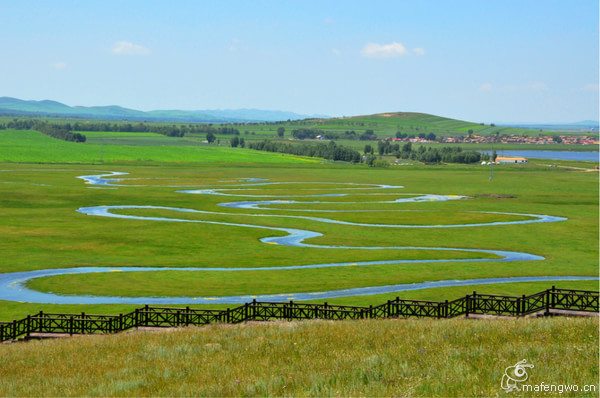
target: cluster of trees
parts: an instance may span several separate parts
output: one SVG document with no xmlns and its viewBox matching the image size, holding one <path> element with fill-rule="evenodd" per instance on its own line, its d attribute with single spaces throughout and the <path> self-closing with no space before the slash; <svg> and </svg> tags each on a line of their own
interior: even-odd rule
<svg viewBox="0 0 600 398">
<path fill-rule="evenodd" d="M 19 119 L 14 119 L 5 124 L 0 124 L 0 129 L 8 129 L 27 130 L 32 128 L 36 121 L 33 119 L 27 119 L 23 120 Z"/>
<path fill-rule="evenodd" d="M 48 136 L 66 141 L 75 142 L 86 142 L 86 136 L 82 134 L 78 133 L 74 133 L 68 130 L 63 126 L 55 124 L 50 124 L 46 122 L 36 122 L 32 127 L 32 129 L 40 132 Z"/>
<path fill-rule="evenodd" d="M 314 129 L 308 129 L 303 128 L 299 129 L 292 130 L 292 137 L 296 139 L 302 140 L 307 139 L 315 139 L 319 136 L 328 139 L 335 139 L 339 138 L 337 133 L 326 132 L 322 130 Z"/>
<path fill-rule="evenodd" d="M 408 135 L 407 133 L 403 133 L 400 131 L 398 131 L 395 136 L 400 139 L 409 139 L 418 137 L 430 141 L 435 141 L 437 138 L 435 134 L 433 133 L 426 134 L 424 133 L 419 133 L 416 137 L 414 134 Z"/>
<path fill-rule="evenodd" d="M 356 139 L 368 141 L 371 140 L 377 140 L 377 137 L 373 130 L 367 129 L 364 133 L 359 135 L 353 130 L 343 132 L 345 133 L 340 133 L 315 129 L 298 129 L 292 130 L 292 137 L 299 140 L 308 139 L 315 139 L 320 136 L 326 139 L 332 140 L 337 139 Z"/>
<path fill-rule="evenodd" d="M 407 159 L 414 160 L 426 163 L 438 163 L 442 162 L 451 163 L 474 163 L 483 160 L 488 160 L 489 155 L 483 155 L 477 152 L 471 151 L 464 151 L 459 147 L 448 147 L 436 148 L 421 146 L 414 150 L 411 142 L 407 142 L 400 146 L 398 143 L 392 144 L 388 141 L 379 141 L 377 148 L 379 155 L 392 155 L 399 159 Z M 364 154 L 367 155 L 367 164 L 370 157 L 374 158 L 375 148 L 369 144 L 364 146 Z"/>
<path fill-rule="evenodd" d="M 34 130 L 38 131 L 48 136 L 70 142 L 86 142 L 86 136 L 79 133 L 74 133 L 68 129 L 66 125 L 62 124 L 49 123 L 44 121 L 34 120 L 14 120 L 4 124 L 0 124 L 0 129 L 5 129 Z"/>
<path fill-rule="evenodd" d="M 128 123 L 90 122 L 77 122 L 73 123 L 68 122 L 54 125 L 68 131 L 132 132 L 150 132 L 172 137 L 182 137 L 188 134 L 209 134 L 207 133 L 226 135 L 240 135 L 240 131 L 232 127 L 215 127 L 211 124 L 165 125 L 167 124 L 147 124 L 142 122 L 133 124 Z M 38 122 L 32 119 L 26 120 L 19 120 L 17 119 L 7 123 L 6 128 L 25 129 L 32 127 L 26 127 Z"/>
<path fill-rule="evenodd" d="M 239 146 L 243 148 L 245 147 L 245 142 L 244 138 L 240 138 L 236 136 L 234 136 L 230 141 L 231 147 L 235 147 L 234 148 Z"/>
<path fill-rule="evenodd" d="M 426 163 L 438 163 L 442 162 L 447 163 L 462 163 L 466 164 L 478 162 L 482 160 L 482 156 L 479 152 L 471 151 L 464 151 L 459 147 L 448 147 L 436 148 L 420 146 L 416 151 L 412 149 L 411 143 L 406 143 L 401 149 L 401 151 L 397 154 L 397 158 L 417 160 Z M 485 156 L 487 160 L 488 155 Z"/>
<path fill-rule="evenodd" d="M 301 156 L 317 157 L 339 161 L 346 161 L 356 163 L 361 162 L 361 156 L 359 152 L 343 146 L 338 145 L 334 142 L 310 144 L 296 144 L 268 141 L 247 142 L 247 146 L 251 149 L 265 151 L 291 154 Z"/>
<path fill-rule="evenodd" d="M 362 141 L 372 141 L 377 140 L 377 136 L 376 135 L 372 129 L 367 129 L 367 130 L 357 138 Z"/>
</svg>

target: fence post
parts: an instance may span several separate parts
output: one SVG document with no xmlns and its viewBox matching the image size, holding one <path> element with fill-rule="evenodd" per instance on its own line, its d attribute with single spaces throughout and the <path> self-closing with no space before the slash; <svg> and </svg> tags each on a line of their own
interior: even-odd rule
<svg viewBox="0 0 600 398">
<path fill-rule="evenodd" d="M 556 298 L 555 291 L 556 289 L 554 285 L 553 284 L 551 291 L 551 308 L 554 309 L 555 309 L 556 304 L 555 300 Z"/>
<path fill-rule="evenodd" d="M 387 318 L 390 318 L 391 316 L 391 300 L 387 300 Z"/>
<path fill-rule="evenodd" d="M 371 304 L 369 308 L 369 318 L 372 319 L 373 319 L 373 305 Z"/>
<path fill-rule="evenodd" d="M 72 316 L 70 316 L 69 323 L 69 333 L 71 337 L 73 335 L 74 327 L 74 317 Z"/>
<path fill-rule="evenodd" d="M 189 319 L 190 307 L 188 306 L 186 306 L 185 319 L 185 325 L 188 326 L 189 326 Z"/>
<path fill-rule="evenodd" d="M 231 323 L 230 320 L 230 308 L 227 308 L 226 311 L 226 323 Z"/>
<path fill-rule="evenodd" d="M 468 317 L 469 315 L 469 309 L 470 297 L 468 293 L 465 297 L 465 316 Z"/>
<path fill-rule="evenodd" d="M 521 304 L 521 316 L 525 315 L 526 309 L 526 298 L 525 294 L 522 295 Z"/>
<path fill-rule="evenodd" d="M 444 318 L 448 318 L 448 312 L 449 314 L 448 308 L 449 306 L 449 302 L 446 298 L 444 308 L 445 308 L 444 311 Z"/>
<path fill-rule="evenodd" d="M 144 322 L 144 326 L 149 326 L 149 305 L 145 305 L 145 311 Z"/>
<path fill-rule="evenodd" d="M 244 305 L 244 319 L 246 322 L 249 318 L 249 305 L 250 304 L 246 303 Z"/>
<path fill-rule="evenodd" d="M 17 321 L 15 320 L 13 320 L 13 333 L 12 340 L 16 340 L 17 338 Z"/>
<path fill-rule="evenodd" d="M 38 320 L 38 324 L 39 332 L 42 333 L 44 325 L 43 314 L 44 316 L 43 311 L 40 311 L 38 315 L 39 319 Z"/>
<path fill-rule="evenodd" d="M 26 328 L 26 337 L 28 338 L 30 337 L 31 325 L 31 319 L 30 315 L 27 315 Z"/>
</svg>

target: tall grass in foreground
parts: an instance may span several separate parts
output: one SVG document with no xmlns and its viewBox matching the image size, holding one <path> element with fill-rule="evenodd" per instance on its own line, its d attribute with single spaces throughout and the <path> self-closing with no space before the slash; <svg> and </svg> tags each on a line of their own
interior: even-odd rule
<svg viewBox="0 0 600 398">
<path fill-rule="evenodd" d="M 598 396 L 598 318 L 493 319 L 473 320 L 449 319 L 278 322 L 212 326 L 155 332 L 136 331 L 112 336 L 89 336 L 50 341 L 40 341 L 0 346 L 0 396 L 520 396 L 516 392 L 506 393 L 499 387 L 505 368 L 525 359 L 536 367 L 529 370 L 529 383 L 596 385 L 596 393 L 561 394 L 564 396 Z M 528 397 L 547 393 L 526 393 Z"/>
</svg>

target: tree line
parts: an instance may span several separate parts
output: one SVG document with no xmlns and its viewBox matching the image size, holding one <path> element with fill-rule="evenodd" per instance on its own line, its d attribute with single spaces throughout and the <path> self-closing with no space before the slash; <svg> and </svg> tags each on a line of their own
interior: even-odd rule
<svg viewBox="0 0 600 398">
<path fill-rule="evenodd" d="M 118 123 L 100 122 L 75 122 L 53 123 L 52 126 L 68 131 L 121 132 L 148 132 L 160 134 L 171 137 L 182 137 L 188 134 L 203 134 L 240 135 L 239 130 L 235 128 L 226 126 L 222 127 L 215 127 L 211 124 L 168 125 L 164 124 L 147 124 L 142 122 L 133 124 L 131 123 Z M 30 129 L 33 124 L 41 122 L 34 119 L 15 119 L 5 124 L 0 124 L 0 128 Z"/>
<path fill-rule="evenodd" d="M 322 130 L 318 129 L 296 129 L 292 130 L 292 137 L 296 139 L 302 140 L 307 139 L 316 139 L 317 137 L 321 137 L 324 139 L 333 140 L 337 139 L 370 140 L 376 140 L 377 136 L 372 129 L 368 129 L 363 133 L 359 135 L 356 131 L 352 130 L 342 133 Z"/>
<path fill-rule="evenodd" d="M 265 141 L 247 142 L 247 148 L 262 151 L 291 154 L 299 156 L 318 157 L 330 160 L 341 161 L 345 161 L 355 163 L 361 162 L 361 156 L 359 152 L 349 148 L 339 145 L 332 141 L 327 143 L 305 144 L 295 144 L 263 140 Z"/>
<path fill-rule="evenodd" d="M 4 124 L 0 124 L 0 129 L 4 129 L 35 130 L 45 135 L 58 139 L 71 142 L 86 142 L 86 136 L 80 133 L 74 133 L 68 129 L 64 124 L 49 123 L 45 121 L 33 120 L 15 120 Z"/>
<path fill-rule="evenodd" d="M 421 146 L 414 150 L 411 142 L 406 142 L 401 146 L 398 144 L 392 144 L 388 141 L 378 141 L 378 151 L 379 155 L 384 155 L 388 154 L 394 156 L 398 159 L 408 159 L 418 161 L 425 163 L 439 163 L 443 162 L 448 163 L 475 163 L 480 161 L 489 159 L 489 155 L 473 151 L 464 151 L 459 147 L 448 147 L 436 148 Z M 365 155 L 374 157 L 374 148 L 370 145 L 365 145 L 364 151 Z"/>
</svg>

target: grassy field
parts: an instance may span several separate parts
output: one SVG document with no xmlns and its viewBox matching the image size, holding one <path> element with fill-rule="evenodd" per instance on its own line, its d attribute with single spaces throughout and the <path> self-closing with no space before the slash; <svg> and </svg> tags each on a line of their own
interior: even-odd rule
<svg viewBox="0 0 600 398">
<path fill-rule="evenodd" d="M 397 259 L 474 258 L 475 253 L 403 250 L 337 250 L 266 245 L 258 239 L 276 234 L 272 231 L 216 225 L 111 219 L 81 215 L 74 210 L 85 205 L 156 205 L 196 209 L 225 214 L 184 215 L 165 210 L 121 210 L 122 214 L 150 215 L 304 229 L 320 232 L 324 236 L 307 241 L 315 245 L 374 246 L 428 246 L 521 251 L 546 257 L 544 261 L 496 263 L 424 263 L 276 271 L 248 271 L 191 273 L 170 271 L 139 273 L 68 275 L 31 280 L 31 288 L 65 294 L 106 294 L 128 296 L 205 296 L 314 291 L 439 280 L 515 276 L 566 275 L 597 276 L 598 241 L 598 174 L 532 164 L 496 169 L 494 181 L 489 181 L 489 171 L 478 166 L 408 166 L 398 169 L 378 170 L 361 166 L 280 163 L 277 168 L 256 164 L 169 164 L 51 165 L 5 164 L 1 167 L 0 201 L 3 211 L 0 221 L 3 236 L 0 272 L 91 266 L 261 267 Z M 217 203 L 248 199 L 236 196 L 195 195 L 178 193 L 174 186 L 231 186 L 239 183 L 239 178 L 268 178 L 270 182 L 293 183 L 258 186 L 244 194 L 271 195 L 337 193 L 335 185 L 315 182 L 341 182 L 403 185 L 404 189 L 367 191 L 360 195 L 327 199 L 335 204 L 277 204 L 278 210 L 225 209 Z M 485 211 L 566 216 L 566 222 L 445 229 L 398 229 L 327 224 L 312 220 L 278 217 L 260 217 L 255 214 L 312 216 L 367 223 L 377 222 L 414 225 L 506 221 L 527 217 L 480 213 Z M 525 294 L 545 289 L 552 284 L 567 288 L 597 289 L 597 282 L 575 282 L 515 284 L 436 289 L 403 293 L 408 298 L 451 299 L 475 290 L 488 293 Z M 39 310 L 68 311 L 75 307 L 86 312 L 118 313 L 132 306 L 112 305 L 83 307 L 47 304 L 5 303 L 0 307 L 0 319 L 19 318 Z M 105 170 L 130 172 L 119 189 L 91 189 L 75 176 Z M 469 199 L 446 202 L 371 204 L 365 202 L 394 199 L 413 193 L 467 195 Z M 335 303 L 375 304 L 400 294 L 338 298 Z M 292 212 L 293 208 L 306 210 L 347 209 L 352 213 Z M 372 213 L 357 210 L 380 210 Z"/>
<path fill-rule="evenodd" d="M 588 396 L 598 396 L 598 319 L 549 318 L 544 319 L 493 319 L 334 321 L 249 323 L 242 325 L 217 325 L 160 332 L 133 332 L 112 336 L 90 336 L 54 341 L 40 341 L 2 346 L 0 396 L 424 396 L 429 397 L 470 396 Z M 500 386 L 505 369 L 524 359 L 535 367 L 528 370 L 527 384 L 575 385 L 581 390 L 576 393 L 513 392 L 505 393 Z M 596 391 L 584 392 L 585 386 L 595 386 Z"/>
<path fill-rule="evenodd" d="M 10 130 L 0 130 L 0 162 L 33 163 L 93 163 L 110 162 L 184 162 L 207 163 L 221 162 L 280 163 L 296 163 L 319 162 L 318 160 L 273 153 L 265 154 L 250 150 L 211 146 L 179 146 L 177 139 L 152 134 L 142 133 L 141 138 L 151 141 L 145 145 L 124 145 L 82 144 L 63 141 L 51 138 L 31 130 Z"/>
<path fill-rule="evenodd" d="M 0 235 L 0 273 L 70 267 L 261 267 L 265 270 L 220 272 L 180 272 L 174 271 L 69 275 L 32 279 L 28 287 L 65 295 L 180 296 L 205 296 L 313 291 L 440 280 L 516 276 L 563 275 L 598 276 L 598 175 L 590 162 L 552 161 L 560 167 L 547 167 L 547 160 L 495 168 L 492 182 L 487 168 L 476 165 L 412 165 L 381 169 L 230 148 L 200 145 L 198 136 L 185 143 L 154 134 L 93 133 L 86 144 L 65 143 L 31 131 L 0 130 Z M 421 396 L 509 396 L 499 386 L 505 368 L 525 358 L 536 367 L 530 371 L 530 383 L 594 385 L 598 388 L 598 319 L 553 318 L 549 319 L 434 320 L 331 322 L 277 322 L 265 324 L 217 325 L 156 333 L 137 332 L 0 346 L 0 396 Z M 148 205 L 195 209 L 209 213 L 183 213 L 162 209 L 119 209 L 120 214 L 184 218 L 191 221 L 239 223 L 266 227 L 306 229 L 324 234 L 306 242 L 314 245 L 443 247 L 521 251 L 545 257 L 543 261 L 489 262 L 458 262 L 453 260 L 496 255 L 457 251 L 334 249 L 263 244 L 259 239 L 285 232 L 227 225 L 130 220 L 89 216 L 76 212 L 77 208 L 97 205 Z M 330 304 L 368 305 L 381 303 L 397 296 L 410 299 L 450 300 L 472 292 L 514 295 L 533 293 L 551 287 L 598 290 L 598 281 L 512 283 L 453 287 L 331 299 Z M 0 301 L 0 321 L 18 319 L 39 311 L 108 314 L 125 313 L 139 306 L 123 304 L 52 304 Z M 368 224 L 439 225 L 524 220 L 532 217 L 498 212 L 560 216 L 569 220 L 551 223 L 427 229 L 373 227 L 333 224 L 291 216 L 315 217 Z M 328 263 L 404 259 L 434 260 L 442 258 L 451 261 L 274 271 L 268 267 Z M 94 187 L 75 177 L 110 171 L 127 172 L 117 187 Z M 251 200 L 246 195 L 259 195 L 258 199 L 281 199 L 271 210 L 226 208 L 218 203 Z M 463 195 L 469 198 L 443 202 L 379 203 L 424 194 Z M 183 194 L 176 191 L 203 187 L 219 188 L 222 195 Z M 267 179 L 270 185 L 243 186 L 249 177 Z M 318 203 L 309 195 L 350 193 L 350 196 L 323 196 Z M 373 189 L 374 184 L 396 185 L 404 188 Z M 191 306 L 225 308 L 231 304 Z M 597 394 L 564 394 L 564 396 L 597 396 Z"/>
</svg>

